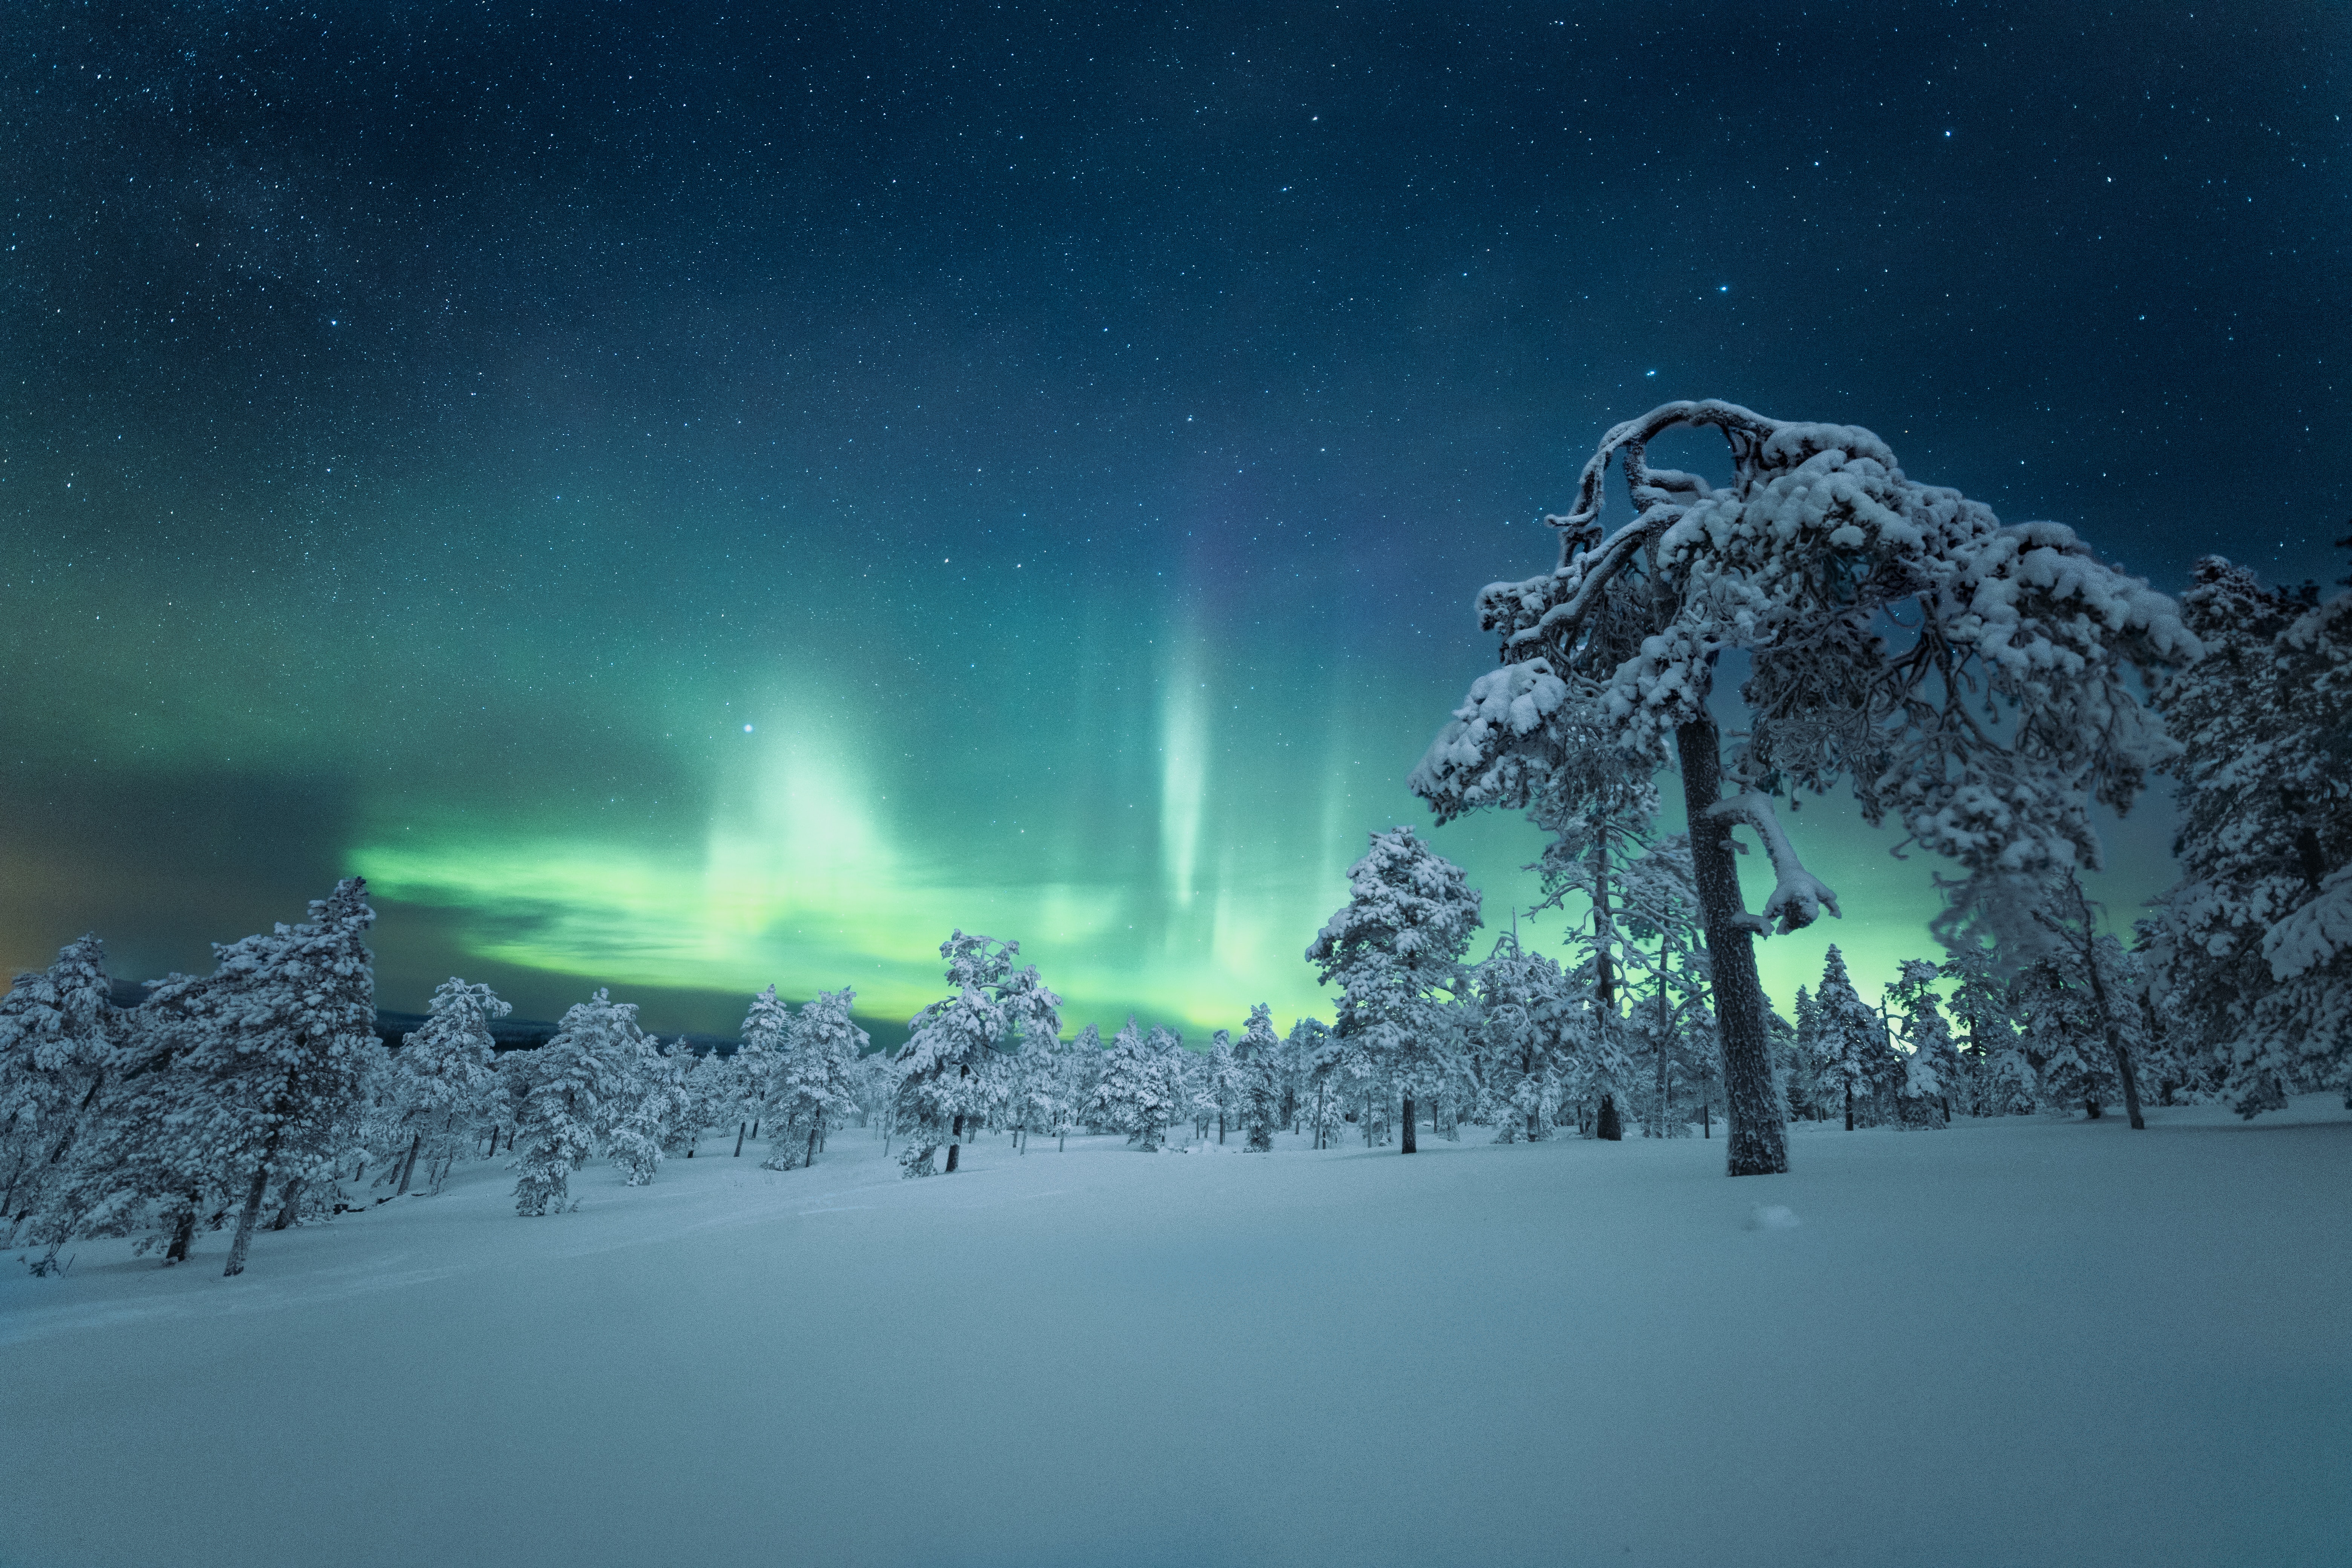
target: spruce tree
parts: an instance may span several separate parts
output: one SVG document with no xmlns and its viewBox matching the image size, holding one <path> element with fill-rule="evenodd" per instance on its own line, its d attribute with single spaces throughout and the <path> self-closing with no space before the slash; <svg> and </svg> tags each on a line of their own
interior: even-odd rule
<svg viewBox="0 0 2352 1568">
<path fill-rule="evenodd" d="M 1394 1094 L 1402 1098 L 1402 1153 L 1415 1152 L 1414 1094 L 1450 1073 L 1459 1051 L 1459 1025 L 1444 1004 L 1468 988 L 1462 957 L 1479 921 L 1480 894 L 1468 887 L 1460 868 L 1434 854 L 1408 826 L 1372 835 L 1368 853 L 1349 868 L 1350 896 L 1306 951 L 1321 984 L 1340 984 L 1336 1035 L 1344 1047 L 1360 1055 L 1360 1075 L 1382 1112 Z"/>
<path fill-rule="evenodd" d="M 1882 1021 L 1860 998 L 1848 975 L 1842 953 L 1834 943 L 1827 949 L 1823 976 L 1813 998 L 1821 1067 L 1818 1085 L 1831 1109 L 1842 1110 L 1846 1131 L 1872 1121 L 1873 1093 L 1885 1078 L 1883 1058 L 1887 1058 Z"/>
<path fill-rule="evenodd" d="M 828 1130 L 855 1108 L 858 1064 L 871 1038 L 851 1017 L 855 991 L 847 988 L 836 993 L 824 993 L 803 1005 L 796 1016 L 764 1110 L 771 1130 L 770 1154 L 762 1168 L 785 1171 L 813 1164 Z"/>
<path fill-rule="evenodd" d="M 1272 1027 L 1270 1007 L 1265 1004 L 1253 1005 L 1243 1037 L 1234 1050 L 1238 1068 L 1238 1095 L 1245 1150 L 1255 1152 L 1271 1152 L 1275 1130 L 1281 1125 L 1281 1042 Z"/>
<path fill-rule="evenodd" d="M 1959 1058 L 1933 987 L 1940 976 L 1939 965 L 1930 961 L 1912 960 L 1902 963 L 1898 979 L 1886 988 L 1889 1008 L 1900 1013 L 1902 1037 L 1908 1049 L 1903 1060 L 1897 1103 L 1899 1124 L 1906 1130 L 1948 1126 L 1960 1074 Z"/>
<path fill-rule="evenodd" d="M 1146 1152 L 1157 1152 L 1163 1144 L 1169 1128 L 1181 1112 L 1182 1064 L 1171 1035 L 1157 1026 L 1146 1037 L 1131 1015 L 1105 1054 L 1102 1074 L 1088 1109 L 1095 1119 L 1126 1134 L 1130 1144 Z"/>
<path fill-rule="evenodd" d="M 932 1175 L 934 1157 L 941 1143 L 947 1146 L 945 1173 L 955 1173 L 966 1130 L 976 1131 L 1003 1104 L 1009 1091 L 1003 1051 L 1027 1036 L 1058 1033 L 1060 997 L 1044 985 L 1034 966 L 1013 968 L 1020 944 L 957 931 L 940 949 L 954 994 L 928 1005 L 909 1022 L 909 1039 L 896 1057 L 902 1074 L 895 1112 L 908 1142 L 901 1157 L 902 1173 L 909 1178 Z"/>
</svg>

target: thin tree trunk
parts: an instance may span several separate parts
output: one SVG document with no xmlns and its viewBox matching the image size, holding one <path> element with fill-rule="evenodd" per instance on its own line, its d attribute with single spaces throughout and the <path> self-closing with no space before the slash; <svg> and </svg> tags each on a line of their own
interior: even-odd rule
<svg viewBox="0 0 2352 1568">
<path fill-rule="evenodd" d="M 175 1225 L 172 1240 L 163 1258 L 167 1265 L 187 1261 L 199 1216 L 201 1192 L 192 1189 L 188 1196 L 187 1206 Z"/>
<path fill-rule="evenodd" d="M 1401 1152 L 1409 1154 L 1417 1152 L 1414 1100 L 1410 1094 L 1406 1094 L 1402 1100 L 1402 1146 Z"/>
<path fill-rule="evenodd" d="M 1664 965 L 1664 952 L 1662 940 L 1657 985 L 1658 1034 L 1655 1130 L 1654 1135 L 1663 1138 L 1667 1131 L 1668 1058 L 1668 1036 L 1670 1022 L 1667 1007 Z"/>
<path fill-rule="evenodd" d="M 235 1277 L 244 1270 L 252 1235 L 268 1180 L 270 1160 L 275 1152 L 277 1138 L 274 1131 L 257 1165 L 234 1234 L 224 1278 Z"/>
<path fill-rule="evenodd" d="M 951 1140 L 948 1150 L 943 1173 L 951 1173 L 958 1169 L 961 1140 L 963 1134 L 965 1118 L 960 1114 L 953 1118 L 951 1125 Z"/>
<path fill-rule="evenodd" d="M 305 1184 L 305 1178 L 298 1176 L 289 1181 L 285 1187 L 280 1209 L 269 1228 L 275 1231 L 282 1231 L 291 1226 L 298 1216 L 300 1194 Z"/>
<path fill-rule="evenodd" d="M 1676 742 L 1685 794 L 1696 884 L 1710 961 L 1727 1095 L 1727 1173 L 1734 1176 L 1787 1173 L 1786 1127 L 1773 1086 L 1764 1000 L 1727 825 L 1706 815 L 1722 794 L 1718 730 L 1711 718 L 1704 716 L 1677 727 Z"/>
<path fill-rule="evenodd" d="M 1852 1085 L 1850 1081 L 1844 1085 L 1844 1130 L 1850 1132 L 1855 1130 L 1853 1109 L 1853 1093 Z"/>
<path fill-rule="evenodd" d="M 739 1121 L 739 1137 L 734 1151 L 734 1157 L 740 1156 L 745 1137 L 748 1122 Z"/>
<path fill-rule="evenodd" d="M 411 1147 L 405 1157 L 394 1196 L 404 1195 L 408 1191 L 421 1145 L 421 1130 L 413 1135 Z"/>
<path fill-rule="evenodd" d="M 2120 1081 L 2129 1126 L 2135 1130 L 2146 1130 L 2133 1060 L 2119 1021 L 2112 1008 L 2098 960 L 2095 940 L 2089 946 L 2087 969 L 2095 1005 L 2100 1015 L 2107 1046 L 2111 1051 Z M 2088 917 L 2086 908 L 2084 916 L 2086 932 Z"/>
<path fill-rule="evenodd" d="M 1612 1094 L 1604 1093 L 1600 1110 L 1595 1136 L 1601 1141 L 1622 1141 L 1623 1136 L 1622 1120 Z"/>
<path fill-rule="evenodd" d="M 809 1132 L 807 1153 L 803 1165 L 812 1165 L 816 1156 L 819 1138 L 818 1129 L 813 1125 Z"/>
</svg>

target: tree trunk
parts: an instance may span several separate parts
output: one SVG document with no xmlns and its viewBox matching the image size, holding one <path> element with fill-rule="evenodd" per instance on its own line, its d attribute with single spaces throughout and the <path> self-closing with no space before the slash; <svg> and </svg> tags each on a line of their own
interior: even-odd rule
<svg viewBox="0 0 2352 1568">
<path fill-rule="evenodd" d="M 1623 1135 L 1621 1117 L 1612 1094 L 1603 1094 L 1595 1135 L 1601 1141 L 1622 1141 Z"/>
<path fill-rule="evenodd" d="M 755 1118 L 751 1124 L 751 1136 L 755 1139 L 759 1136 L 760 1119 Z"/>
<path fill-rule="evenodd" d="M 421 1145 L 421 1130 L 413 1135 L 411 1147 L 406 1155 L 394 1196 L 404 1195 L 408 1191 Z"/>
<path fill-rule="evenodd" d="M 816 1156 L 819 1137 L 817 1127 L 812 1126 L 808 1139 L 808 1146 L 804 1165 L 812 1165 Z"/>
<path fill-rule="evenodd" d="M 1844 1130 L 1850 1132 L 1855 1130 L 1853 1087 L 1850 1081 L 1844 1085 Z"/>
<path fill-rule="evenodd" d="M 298 1176 L 288 1183 L 284 1190 L 280 1210 L 269 1228 L 275 1231 L 281 1231 L 290 1227 L 298 1216 L 300 1194 L 305 1184 L 305 1178 Z"/>
<path fill-rule="evenodd" d="M 275 1152 L 277 1138 L 273 1133 L 254 1172 L 234 1235 L 224 1278 L 235 1277 L 244 1270 L 252 1235 L 266 1190 L 271 1157 Z"/>
<path fill-rule="evenodd" d="M 1703 1139 L 1711 1139 L 1711 1100 L 1703 1100 L 1702 1108 L 1703 1124 Z"/>
<path fill-rule="evenodd" d="M 1788 1168 L 1785 1124 L 1774 1093 L 1764 1000 L 1733 856 L 1727 825 L 1705 815 L 1722 796 L 1718 731 L 1711 718 L 1702 717 L 1677 727 L 1676 742 L 1685 794 L 1696 885 L 1709 955 L 1727 1096 L 1728 1175 L 1785 1173 Z"/>
<path fill-rule="evenodd" d="M 965 1118 L 960 1114 L 953 1118 L 951 1127 L 951 1137 L 947 1154 L 943 1173 L 953 1173 L 958 1168 L 961 1140 L 963 1134 Z"/>
<path fill-rule="evenodd" d="M 748 1122 L 739 1121 L 739 1135 L 737 1143 L 734 1150 L 734 1157 L 740 1156 L 745 1137 L 748 1127 Z"/>
<path fill-rule="evenodd" d="M 2114 1011 L 2101 971 L 2095 940 L 2089 942 L 2087 969 L 2094 997 L 2121 1084 L 2129 1127 L 2135 1130 L 2146 1130 L 2134 1065 L 2120 1023 Z M 2084 913 L 2086 931 L 2088 916 L 2086 906 Z"/>
<path fill-rule="evenodd" d="M 2102 1116 L 2102 1106 L 2100 1101 L 2095 1099 L 2085 1098 L 2086 1120 L 2099 1120 Z"/>
<path fill-rule="evenodd" d="M 1408 1093 L 1402 1100 L 1402 1147 L 1401 1152 L 1409 1154 L 1417 1152 L 1415 1107 L 1412 1097 Z"/>
<path fill-rule="evenodd" d="M 201 1193 L 193 1189 L 188 1195 L 187 1206 L 175 1224 L 172 1239 L 163 1258 L 167 1265 L 187 1261 L 199 1216 Z"/>
</svg>

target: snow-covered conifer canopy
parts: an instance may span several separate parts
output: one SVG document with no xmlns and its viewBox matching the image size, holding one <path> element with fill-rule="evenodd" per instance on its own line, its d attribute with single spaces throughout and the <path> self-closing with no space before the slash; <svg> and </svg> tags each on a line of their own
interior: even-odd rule
<svg viewBox="0 0 2352 1568">
<path fill-rule="evenodd" d="M 1727 402 L 1672 402 L 1611 430 L 1585 467 L 1571 510 L 1546 520 L 1561 532 L 1560 563 L 1537 577 L 1491 584 L 1476 596 L 1482 625 L 1501 637 L 1501 668 L 1477 679 L 1411 781 L 1443 818 L 1487 805 L 1516 805 L 1602 748 L 1662 762 L 1676 726 L 1703 717 L 1717 663 L 1727 652 L 1748 656 L 1747 731 L 1733 736 L 1724 762 L 1737 786 L 1768 796 L 1849 784 L 1871 823 L 1895 816 L 1907 837 L 1979 872 L 2013 875 L 2097 863 L 2088 800 L 2126 807 L 2168 744 L 2136 700 L 2139 671 L 2193 658 L 2199 648 L 2168 598 L 2097 559 L 2069 528 L 2045 521 L 2006 526 L 1981 502 L 1908 479 L 1881 438 L 1860 426 L 1779 421 Z M 1661 433 L 1681 426 L 1717 428 L 1730 445 L 1734 479 L 1720 490 L 1697 475 L 1648 467 L 1644 448 Z M 1634 517 L 1612 531 L 1601 527 L 1605 482 L 1612 462 L 1622 468 Z"/>
</svg>

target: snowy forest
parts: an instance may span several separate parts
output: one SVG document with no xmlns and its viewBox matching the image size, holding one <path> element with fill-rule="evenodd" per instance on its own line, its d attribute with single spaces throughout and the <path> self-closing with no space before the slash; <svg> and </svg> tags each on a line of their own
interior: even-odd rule
<svg viewBox="0 0 2352 1568">
<path fill-rule="evenodd" d="M 173 1264 L 203 1230 L 228 1230 L 227 1275 L 247 1268 L 255 1237 L 442 1189 L 460 1165 L 502 1161 L 521 1217 L 566 1213 L 590 1164 L 638 1187 L 675 1159 L 750 1159 L 772 1173 L 815 1166 L 846 1129 L 885 1142 L 907 1178 L 950 1173 L 979 1139 L 1043 1154 L 1076 1133 L 1121 1135 L 1138 1152 L 1209 1144 L 1263 1153 L 1276 1141 L 1416 1152 L 1418 1139 L 1720 1138 L 1733 1175 L 1786 1171 L 1788 1121 L 1933 1132 L 1963 1119 L 2050 1113 L 2142 1124 L 2144 1105 L 2216 1101 L 2250 1119 L 2318 1089 L 2352 1097 L 2352 595 L 2205 558 L 2176 602 L 2105 563 L 2058 524 L 2004 525 L 1958 493 L 1914 483 L 1868 430 L 1772 421 L 1727 403 L 1683 403 L 1617 427 L 1588 464 L 1555 570 L 1480 594 L 1502 658 L 1441 731 L 1412 782 L 1441 821 L 1482 808 L 1524 813 L 1541 836 L 1542 889 L 1572 933 L 1557 957 L 1501 929 L 1475 960 L 1481 895 L 1408 826 L 1373 833 L 1339 907 L 1302 955 L 1333 993 L 1332 1016 L 1278 1025 L 1263 1005 L 1202 1042 L 1161 1023 L 1065 1030 L 1061 999 L 1013 940 L 955 931 L 940 946 L 945 993 L 913 1018 L 903 1047 L 875 1052 L 845 988 L 793 1005 L 772 986 L 751 999 L 731 1049 L 663 1043 L 600 988 L 536 1048 L 499 1050 L 491 1026 L 509 1007 L 485 984 L 448 979 L 420 1027 L 390 1045 L 378 1034 L 364 882 L 344 879 L 300 921 L 216 946 L 216 968 L 122 993 L 91 935 L 0 1000 L 0 1195 L 6 1243 L 37 1276 L 62 1271 L 79 1239 L 120 1237 Z M 1840 912 L 1837 895 L 1801 866 L 1778 816 L 1838 786 L 1947 864 L 1945 915 L 1881 997 L 1861 994 L 1834 946 L 1817 984 L 1770 999 L 1757 982 L 1751 942 Z M 2178 799 L 2177 882 L 2123 933 L 2079 879 L 2100 862 L 2090 803 L 2124 808 L 2148 786 Z M 1682 426 L 1721 433 L 1736 467 L 1728 488 L 1646 463 L 1647 443 Z M 1739 902 L 1734 830 L 1753 835 L 1776 879 L 1760 914 Z M 1600 527 L 1611 468 L 1622 466 L 1631 521 Z M 1662 819 L 1659 778 L 1679 770 L 1685 822 Z"/>
</svg>

